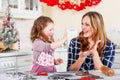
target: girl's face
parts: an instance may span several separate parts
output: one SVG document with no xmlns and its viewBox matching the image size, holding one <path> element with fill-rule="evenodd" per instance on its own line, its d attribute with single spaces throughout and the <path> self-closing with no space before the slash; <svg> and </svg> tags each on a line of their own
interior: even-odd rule
<svg viewBox="0 0 120 80">
<path fill-rule="evenodd" d="M 43 33 L 50 39 L 51 39 L 54 33 L 54 24 L 52 23 L 48 23 L 48 25 L 44 28 Z"/>
<path fill-rule="evenodd" d="M 85 16 L 82 20 L 82 26 L 83 36 L 87 38 L 91 38 L 93 31 L 93 29 L 90 22 L 90 18 L 87 16 Z"/>
</svg>

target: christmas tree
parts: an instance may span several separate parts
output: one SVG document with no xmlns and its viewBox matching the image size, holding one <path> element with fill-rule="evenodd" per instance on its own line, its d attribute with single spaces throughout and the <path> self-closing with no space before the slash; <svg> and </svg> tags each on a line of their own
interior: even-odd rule
<svg viewBox="0 0 120 80">
<path fill-rule="evenodd" d="M 3 20 L 2 26 L 0 26 L 0 41 L 3 43 L 4 47 L 5 48 L 1 49 L 1 52 L 8 50 L 10 50 L 10 45 L 15 43 L 19 40 L 17 28 L 16 30 L 14 26 L 14 21 L 11 14 L 9 4 L 8 7 L 7 11 L 6 16 Z"/>
</svg>

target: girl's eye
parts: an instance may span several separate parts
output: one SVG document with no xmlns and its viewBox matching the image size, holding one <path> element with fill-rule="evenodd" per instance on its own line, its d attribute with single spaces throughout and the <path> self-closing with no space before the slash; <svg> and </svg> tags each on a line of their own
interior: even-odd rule
<svg viewBox="0 0 120 80">
<path fill-rule="evenodd" d="M 90 24 L 86 23 L 85 24 L 86 26 L 90 26 Z"/>
<path fill-rule="evenodd" d="M 53 29 L 50 29 L 50 31 L 53 31 Z"/>
<path fill-rule="evenodd" d="M 83 25 L 83 23 L 80 24 Z"/>
</svg>

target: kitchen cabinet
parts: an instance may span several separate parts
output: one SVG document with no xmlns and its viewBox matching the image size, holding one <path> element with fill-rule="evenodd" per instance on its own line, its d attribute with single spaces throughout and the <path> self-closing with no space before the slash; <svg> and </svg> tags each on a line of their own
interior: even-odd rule
<svg viewBox="0 0 120 80">
<path fill-rule="evenodd" d="M 120 59 L 119 61 L 120 57 L 120 49 L 116 49 L 115 59 L 112 67 L 114 69 L 120 69 Z"/>
<path fill-rule="evenodd" d="M 5 71 L 20 72 L 29 72 L 31 70 L 32 66 L 32 57 L 33 59 L 32 55 L 32 51 L 26 51 L 28 50 L 24 51 L 17 51 L 4 53 L 0 53 L 0 71 Z"/>
<path fill-rule="evenodd" d="M 41 15 L 42 13 L 42 7 L 40 2 L 38 1 L 40 0 L 0 0 L 0 10 L 1 16 L 5 16 L 4 15 L 7 9 L 8 5 L 8 1 L 9 1 L 10 11 L 13 17 L 16 18 L 29 19 L 33 19 Z"/>
<path fill-rule="evenodd" d="M 0 53 L 0 72 L 3 71 L 7 71 L 12 72 L 10 71 L 15 72 L 27 72 L 27 73 L 31 70 L 33 63 L 32 65 L 33 56 L 33 52 L 29 50 L 25 50 L 27 51 L 17 51 L 4 53 Z M 67 49 L 61 48 L 59 48 L 55 50 L 55 58 L 57 59 L 58 58 L 62 58 L 63 59 L 63 63 L 59 65 L 56 65 L 56 68 L 58 72 L 62 72 L 66 71 L 67 65 Z"/>
</svg>

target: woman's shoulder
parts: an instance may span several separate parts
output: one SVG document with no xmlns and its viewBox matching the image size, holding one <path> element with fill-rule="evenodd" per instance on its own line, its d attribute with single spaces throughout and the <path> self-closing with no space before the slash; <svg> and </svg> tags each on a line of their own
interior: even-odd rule
<svg viewBox="0 0 120 80">
<path fill-rule="evenodd" d="M 106 46 L 115 46 L 115 43 L 109 40 L 106 42 Z"/>
<path fill-rule="evenodd" d="M 74 37 L 76 38 L 72 38 L 70 42 L 71 45 L 80 45 L 80 42 L 78 37 Z"/>
<path fill-rule="evenodd" d="M 111 50 L 115 50 L 115 45 L 112 41 L 108 40 L 106 43 L 105 51 Z"/>
<path fill-rule="evenodd" d="M 79 42 L 79 38 L 77 37 L 73 38 L 70 40 L 73 42 Z"/>
</svg>

